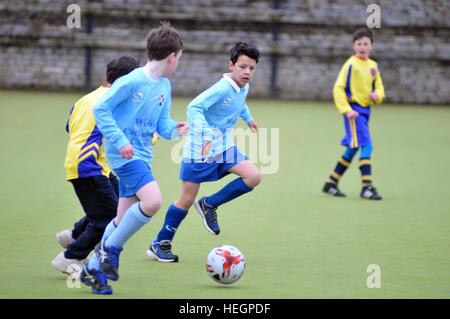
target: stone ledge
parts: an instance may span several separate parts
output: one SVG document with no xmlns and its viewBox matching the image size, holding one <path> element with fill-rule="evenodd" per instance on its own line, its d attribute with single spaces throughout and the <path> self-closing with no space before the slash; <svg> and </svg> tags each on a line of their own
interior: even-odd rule
<svg viewBox="0 0 450 319">
<path fill-rule="evenodd" d="M 332 8 L 325 6 L 304 11 L 293 8 L 272 9 L 256 7 L 252 8 L 237 6 L 221 6 L 201 7 L 193 5 L 154 5 L 144 4 L 132 5 L 128 4 L 124 9 L 124 4 L 108 3 L 88 3 L 78 2 L 84 15 L 89 14 L 98 16 L 121 17 L 128 17 L 167 20 L 184 20 L 202 22 L 215 21 L 219 20 L 224 22 L 269 23 L 275 22 L 304 25 L 337 26 L 358 26 L 365 23 L 368 16 L 364 5 L 354 5 L 334 4 Z M 441 13 L 434 12 L 436 16 L 424 15 L 416 15 L 403 11 L 401 7 L 393 5 L 384 5 L 384 15 L 382 12 L 382 25 L 389 27 L 431 27 L 450 28 L 450 21 L 447 16 L 447 12 L 443 9 Z M 67 15 L 66 8 L 70 1 L 66 3 L 56 3 L 49 5 L 24 3 L 23 1 L 16 1 L 12 3 L 6 3 L 0 4 L 0 11 L 13 14 L 18 13 L 25 13 L 38 15 L 53 14 L 62 14 Z M 396 9 L 391 11 L 392 7 Z"/>
<path fill-rule="evenodd" d="M 10 36 L 0 35 L 0 46 L 11 46 L 24 47 L 28 46 L 51 47 L 70 47 L 81 48 L 88 47 L 95 48 L 128 49 L 145 51 L 145 41 L 139 41 L 135 39 L 125 38 L 107 38 L 100 36 L 95 36 L 83 33 L 74 33 L 69 36 L 57 36 L 49 37 L 29 36 Z M 348 45 L 331 47 L 330 44 L 322 44 L 319 51 L 317 46 L 314 42 L 301 44 L 267 41 L 260 41 L 258 45 L 263 55 L 277 54 L 281 56 L 316 56 L 326 59 L 330 59 L 338 57 L 347 57 L 352 53 Z M 434 46 L 426 45 L 422 46 L 414 43 L 405 43 L 398 45 L 392 45 L 380 43 L 374 54 L 381 59 L 412 59 L 423 60 L 434 59 L 444 61 L 450 61 L 450 49 L 448 44 L 442 44 L 442 49 L 439 45 Z M 201 42 L 185 42 L 185 52 L 198 53 L 223 53 L 228 52 L 230 44 L 226 43 L 213 43 L 209 41 Z"/>
</svg>

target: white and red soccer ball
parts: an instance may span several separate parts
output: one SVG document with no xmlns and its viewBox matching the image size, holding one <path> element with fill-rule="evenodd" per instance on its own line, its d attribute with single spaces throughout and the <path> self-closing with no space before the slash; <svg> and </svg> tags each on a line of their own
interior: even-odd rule
<svg viewBox="0 0 450 319">
<path fill-rule="evenodd" d="M 209 276 L 215 281 L 222 284 L 231 284 L 237 281 L 243 275 L 245 268 L 245 258 L 243 254 L 235 247 L 230 245 L 223 245 L 214 248 L 208 255 L 206 261 L 206 269 Z"/>
</svg>

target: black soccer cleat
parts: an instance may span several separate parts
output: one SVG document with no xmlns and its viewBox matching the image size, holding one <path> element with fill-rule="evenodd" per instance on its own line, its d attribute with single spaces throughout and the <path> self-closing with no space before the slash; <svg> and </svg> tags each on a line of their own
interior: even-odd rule
<svg viewBox="0 0 450 319">
<path fill-rule="evenodd" d="M 371 185 L 364 187 L 361 191 L 360 197 L 371 200 L 382 200 L 382 198 L 378 193 L 376 189 L 376 188 Z"/>
<path fill-rule="evenodd" d="M 205 197 L 202 198 L 194 202 L 194 206 L 201 217 L 202 217 L 205 228 L 211 233 L 217 235 L 220 233 L 220 228 L 217 219 L 217 207 L 215 207 L 208 205 L 205 201 Z"/>
<path fill-rule="evenodd" d="M 87 261 L 84 265 L 83 263 L 83 268 L 80 274 L 80 281 L 87 286 L 91 286 L 90 287 L 94 286 L 95 282 L 95 274 L 94 272 L 89 270 L 88 267 L 88 263 Z"/>
<path fill-rule="evenodd" d="M 342 192 L 338 189 L 337 185 L 330 183 L 326 183 L 323 188 L 322 191 L 327 194 L 329 194 L 336 197 L 346 197 L 346 194 Z"/>
</svg>

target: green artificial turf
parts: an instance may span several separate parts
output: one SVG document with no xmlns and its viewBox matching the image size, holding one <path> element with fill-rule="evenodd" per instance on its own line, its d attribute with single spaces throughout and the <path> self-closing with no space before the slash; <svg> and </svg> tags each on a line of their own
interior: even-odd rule
<svg viewBox="0 0 450 319">
<path fill-rule="evenodd" d="M 373 163 L 374 184 L 384 198 L 380 203 L 359 199 L 361 183 L 356 160 L 342 180 L 341 187 L 348 198 L 334 198 L 321 193 L 321 188 L 344 150 L 339 144 L 343 131 L 342 119 L 331 102 L 322 103 L 249 99 L 248 104 L 260 127 L 279 139 L 269 150 L 270 159 L 260 155 L 253 158 L 262 169 L 273 165 L 274 174 L 265 174 L 260 185 L 252 192 L 219 208 L 218 216 L 222 231 L 219 236 L 213 236 L 204 229 L 200 218 L 193 208 L 180 227 L 173 244 L 173 251 L 180 256 L 180 263 L 164 264 L 149 260 L 145 253 L 149 243 L 159 231 L 168 206 L 180 194 L 179 164 L 173 161 L 171 154 L 178 142 L 161 140 L 155 147 L 153 170 L 163 194 L 163 205 L 159 213 L 127 243 L 120 259 L 120 280 L 112 284 L 114 295 L 107 297 L 92 296 L 89 287 L 68 288 L 65 276 L 52 268 L 50 262 L 61 250 L 55 239 L 55 233 L 71 225 L 84 214 L 70 183 L 65 181 L 64 161 L 67 138 L 65 127 L 70 106 L 83 94 L 15 91 L 0 91 L 0 261 L 0 298 L 450 298 L 450 185 L 450 107 L 386 105 L 372 109 L 371 127 L 374 144 Z M 237 283 L 227 286 L 218 285 L 208 277 L 205 268 L 205 259 L 209 251 L 219 243 L 237 246 L 246 256 L 246 272 Z M 366 269 L 372 264 L 379 265 L 381 272 L 381 288 L 368 289 L 366 283 L 369 274 Z M 190 99 L 175 99 L 171 115 L 178 120 L 185 118 L 185 108 Z M 229 176 L 219 182 L 204 184 L 199 195 L 206 195 L 216 191 L 233 177 Z M 266 142 L 258 135 L 258 147 Z"/>
</svg>

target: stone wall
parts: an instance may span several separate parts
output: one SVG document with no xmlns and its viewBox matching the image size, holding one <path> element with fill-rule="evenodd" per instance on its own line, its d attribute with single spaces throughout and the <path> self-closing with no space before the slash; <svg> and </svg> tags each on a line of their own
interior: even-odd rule
<svg viewBox="0 0 450 319">
<path fill-rule="evenodd" d="M 302 1 L 279 0 L 277 10 L 272 0 L 95 0 L 88 1 L 39 0 L 18 0 L 0 4 L 0 88 L 27 88 L 65 90 L 91 88 L 104 81 L 105 64 L 111 59 L 123 54 L 130 54 L 145 62 L 145 39 L 147 32 L 162 20 L 169 20 L 182 34 L 186 46 L 180 67 L 172 80 L 174 94 L 194 96 L 215 82 L 227 69 L 228 49 L 238 40 L 254 41 L 260 47 L 263 55 L 252 85 L 251 96 L 312 100 L 331 100 L 331 90 L 340 67 L 351 54 L 351 34 L 355 28 L 364 25 L 369 14 L 365 10 L 370 3 L 377 3 L 381 6 L 382 29 L 375 29 L 375 47 L 373 58 L 379 62 L 389 102 L 450 104 L 450 19 L 450 0 L 401 0 L 397 1 L 317 0 Z M 67 7 L 71 2 L 81 6 L 82 29 L 70 29 L 66 27 Z M 91 60 L 90 77 L 86 72 L 86 62 Z M 89 19 L 92 24 L 92 33 L 86 32 Z"/>
</svg>

